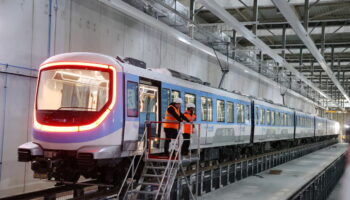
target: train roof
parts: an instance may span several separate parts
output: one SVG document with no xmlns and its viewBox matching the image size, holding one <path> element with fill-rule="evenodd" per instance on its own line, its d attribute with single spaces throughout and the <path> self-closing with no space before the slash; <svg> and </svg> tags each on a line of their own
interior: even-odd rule
<svg viewBox="0 0 350 200">
<path fill-rule="evenodd" d="M 97 53 L 85 52 L 73 52 L 69 53 L 66 53 L 58 54 L 47 59 L 41 64 L 43 65 L 48 63 L 59 62 L 84 62 L 100 64 L 104 64 L 114 66 L 117 64 L 116 59 L 110 56 L 102 54 Z"/>
<path fill-rule="evenodd" d="M 105 64 L 113 66 L 117 66 L 119 65 L 124 66 L 124 72 L 131 72 L 140 76 L 153 79 L 158 80 L 185 87 L 223 96 L 228 96 L 239 100 L 248 101 L 253 100 L 258 103 L 267 106 L 285 109 L 283 110 L 294 111 L 304 114 L 311 115 L 310 113 L 306 113 L 295 108 L 292 108 L 285 105 L 279 104 L 267 99 L 264 99 L 249 95 L 243 94 L 240 92 L 235 90 L 231 91 L 210 86 L 207 83 L 196 77 L 185 74 L 174 70 L 163 68 L 146 68 L 145 62 L 139 61 L 143 66 L 136 66 L 139 60 L 130 58 L 124 60 L 119 57 L 115 58 L 110 56 L 98 53 L 84 52 L 71 52 L 69 53 L 64 53 L 53 56 L 45 60 L 42 65 L 49 63 L 56 62 L 61 62 L 65 61 L 72 62 L 88 62 L 92 63 Z M 160 73 L 165 76 L 159 76 Z M 129 62 L 130 60 L 135 62 Z M 323 118 L 318 116 L 317 116 L 319 118 Z"/>
</svg>

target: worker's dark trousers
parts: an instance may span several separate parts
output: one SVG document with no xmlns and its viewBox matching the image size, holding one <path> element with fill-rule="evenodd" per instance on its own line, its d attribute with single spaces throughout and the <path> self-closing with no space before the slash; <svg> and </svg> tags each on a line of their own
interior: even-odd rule
<svg viewBox="0 0 350 200">
<path fill-rule="evenodd" d="M 183 140 L 184 140 L 181 149 L 182 147 L 181 152 L 181 154 L 184 155 L 188 155 L 189 151 L 190 141 L 190 136 L 192 135 L 185 133 L 183 133 Z"/>
<path fill-rule="evenodd" d="M 164 147 L 164 153 L 167 155 L 169 155 L 169 145 L 171 141 L 170 139 L 176 139 L 178 132 L 178 130 L 176 129 L 168 128 L 164 128 L 164 131 L 167 139 L 168 139 L 170 140 L 165 140 Z"/>
</svg>

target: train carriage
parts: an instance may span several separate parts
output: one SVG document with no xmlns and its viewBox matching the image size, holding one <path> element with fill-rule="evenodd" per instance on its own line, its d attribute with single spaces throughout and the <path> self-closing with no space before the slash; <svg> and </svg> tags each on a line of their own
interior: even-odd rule
<svg viewBox="0 0 350 200">
<path fill-rule="evenodd" d="M 259 100 L 254 100 L 255 114 L 254 142 L 263 142 L 281 140 L 287 140 L 294 139 L 294 119 L 293 121 L 294 114 L 293 110 L 284 106 L 273 104 L 265 101 Z"/>
<path fill-rule="evenodd" d="M 36 174 L 46 174 L 48 179 L 53 178 L 57 181 L 75 181 L 82 175 L 87 178 L 98 178 L 104 182 L 115 182 L 125 170 L 130 156 L 137 155 L 136 148 L 145 130 L 145 121 L 162 121 L 167 107 L 174 98 L 179 97 L 185 101 L 180 111 L 184 112 L 186 103 L 193 103 L 197 106 L 195 110 L 197 117 L 195 123 L 201 125 L 200 142 L 204 160 L 215 160 L 224 158 L 240 156 L 245 153 L 248 148 L 251 154 L 257 145 L 260 152 L 264 150 L 266 144 L 283 141 L 289 141 L 302 138 L 311 138 L 315 136 L 331 135 L 335 137 L 339 130 L 339 126 L 335 121 L 327 120 L 304 113 L 279 105 L 247 96 L 207 86 L 200 79 L 167 69 L 145 69 L 144 63 L 133 59 L 121 59 L 94 53 L 67 53 L 54 56 L 46 60 L 40 67 L 34 113 L 33 140 L 20 146 L 18 150 L 18 161 L 32 162 L 32 168 Z M 153 123 L 152 128 L 152 134 L 156 137 L 165 137 L 161 124 Z M 193 144 L 197 141 L 199 134 L 198 129 L 192 136 Z M 158 149 L 162 150 L 161 142 Z M 326 127 L 326 132 L 321 130 Z"/>
<path fill-rule="evenodd" d="M 327 136 L 332 136 L 337 137 L 335 136 L 339 135 L 339 131 L 340 127 L 339 126 L 339 122 L 332 120 L 327 119 L 326 122 L 327 120 Z"/>
<path fill-rule="evenodd" d="M 309 114 L 304 113 L 299 111 L 295 111 L 295 138 L 310 138 L 314 137 L 314 117 Z"/>
<path fill-rule="evenodd" d="M 316 137 L 325 136 L 327 135 L 327 131 L 326 126 L 327 120 L 323 118 L 316 116 L 315 117 L 315 135 Z"/>
</svg>

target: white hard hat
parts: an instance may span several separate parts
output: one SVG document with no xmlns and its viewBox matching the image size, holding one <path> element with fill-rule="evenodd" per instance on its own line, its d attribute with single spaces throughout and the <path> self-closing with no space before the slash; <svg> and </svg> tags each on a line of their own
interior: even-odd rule
<svg viewBox="0 0 350 200">
<path fill-rule="evenodd" d="M 193 103 L 187 103 L 186 108 L 195 108 L 195 104 Z"/>
<path fill-rule="evenodd" d="M 181 104 L 183 102 L 181 98 L 177 97 L 175 99 L 174 97 L 173 103 L 177 103 Z"/>
</svg>

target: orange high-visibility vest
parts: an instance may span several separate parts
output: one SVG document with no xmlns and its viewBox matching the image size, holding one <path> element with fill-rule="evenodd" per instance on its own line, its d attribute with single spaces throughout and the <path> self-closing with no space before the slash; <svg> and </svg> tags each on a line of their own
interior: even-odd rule
<svg viewBox="0 0 350 200">
<path fill-rule="evenodd" d="M 164 129 L 165 128 L 179 129 L 179 121 L 177 121 L 177 120 L 173 115 L 168 112 L 168 109 L 167 109 L 165 117 Z M 174 106 L 173 105 L 169 105 L 168 108 L 170 107 L 173 107 L 177 115 L 180 116 L 180 111 Z M 171 123 L 166 123 L 168 122 L 173 122 Z"/>
<path fill-rule="evenodd" d="M 194 126 L 195 125 L 186 123 L 185 125 L 184 123 L 184 129 L 183 133 L 190 134 L 194 133 Z M 190 114 L 187 110 L 184 114 L 184 115 L 189 121 L 191 123 L 196 119 L 196 115 L 195 114 L 191 115 Z"/>
</svg>

